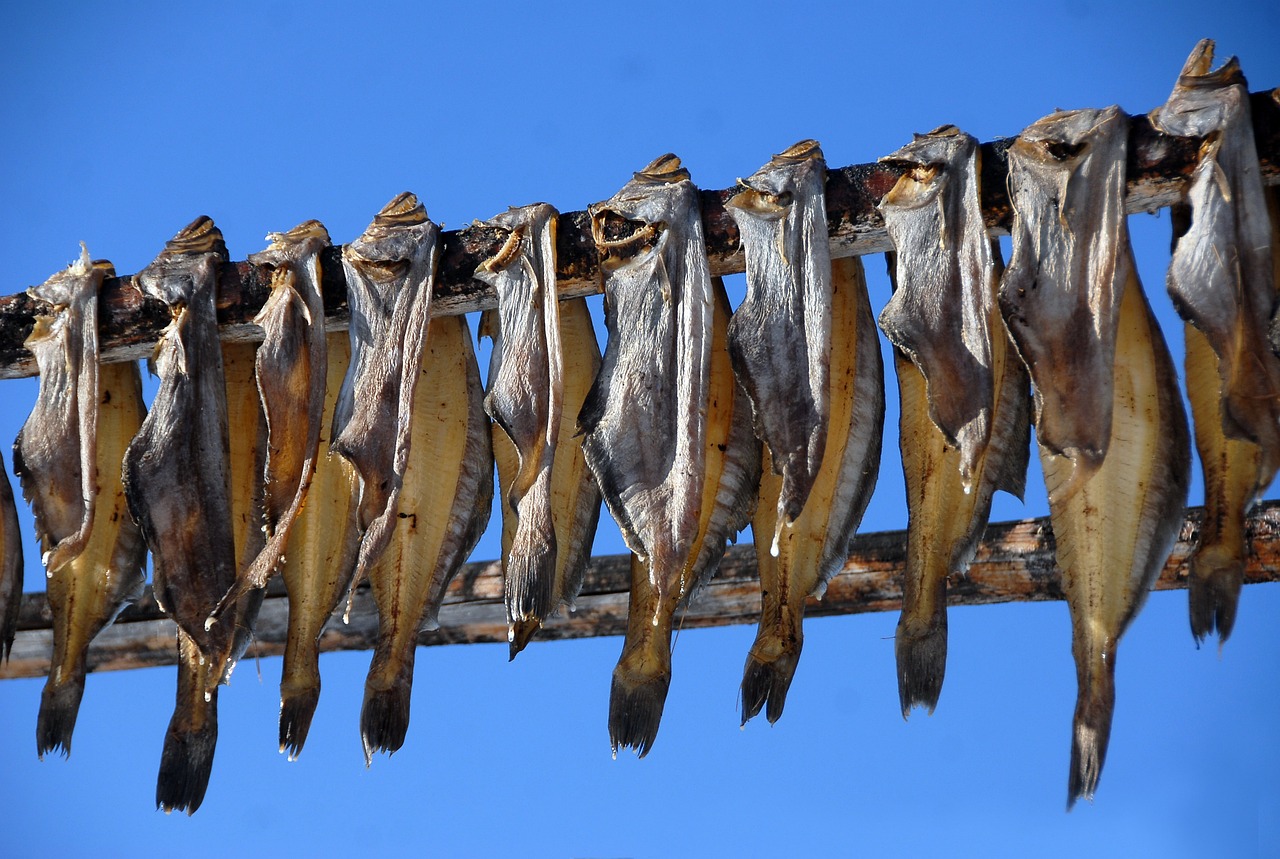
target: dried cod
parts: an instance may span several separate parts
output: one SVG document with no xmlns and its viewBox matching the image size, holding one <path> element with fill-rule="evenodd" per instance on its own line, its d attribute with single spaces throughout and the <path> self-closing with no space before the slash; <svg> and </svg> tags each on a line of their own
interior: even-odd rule
<svg viewBox="0 0 1280 859">
<path fill-rule="evenodd" d="M 36 528 L 47 569 L 47 594 L 53 622 L 53 655 L 37 721 L 37 751 L 40 756 L 57 749 L 68 755 L 85 683 L 89 643 L 127 605 L 142 596 L 146 545 L 127 509 L 121 478 L 121 458 L 145 416 L 137 362 L 98 365 L 97 295 L 104 278 L 115 274 L 109 262 L 91 262 L 83 244 L 81 259 L 28 293 L 52 306 L 52 315 L 40 315 L 25 345 L 34 355 L 40 371 L 40 389 L 33 411 L 18 436 L 14 450 L 15 470 L 35 514 Z"/>
<path fill-rule="evenodd" d="M 766 464 L 759 486 L 759 503 L 752 523 L 762 594 L 762 609 L 756 637 L 747 658 L 742 685 L 742 724 L 767 707 L 766 715 L 771 724 L 780 718 L 803 644 L 802 624 L 806 598 L 823 596 L 828 579 L 842 567 L 878 476 L 885 409 L 883 365 L 860 258 L 846 258 L 832 262 L 831 345 L 827 395 L 831 410 L 826 445 L 807 505 L 796 520 L 779 527 L 779 496 L 785 491 L 783 479 Z M 775 555 L 766 535 L 777 534 Z"/>
<path fill-rule="evenodd" d="M 945 125 L 881 160 L 903 165 L 907 170 L 879 205 L 897 253 L 889 255 L 889 273 L 895 289 L 878 322 L 896 348 L 895 360 L 900 392 L 900 442 L 909 516 L 902 613 L 895 638 L 900 701 L 904 719 L 915 705 L 935 709 L 945 674 L 947 646 L 946 588 L 949 574 L 964 575 L 982 536 L 996 488 L 1022 498 L 1029 450 L 1029 387 L 1025 369 L 1010 343 L 996 301 L 1001 267 L 998 246 L 986 237 L 979 194 L 980 150 L 974 137 Z"/>
<path fill-rule="evenodd" d="M 1189 561 L 1189 600 L 1191 629 L 1197 643 L 1216 628 L 1221 644 L 1231 634 L 1243 580 L 1245 547 L 1244 519 L 1248 509 L 1271 483 L 1280 464 L 1280 359 L 1269 349 L 1268 330 L 1276 303 L 1276 282 L 1267 194 L 1262 184 L 1246 82 L 1234 57 L 1212 72 L 1214 43 L 1206 38 L 1194 48 L 1167 103 L 1150 114 L 1154 126 L 1165 133 L 1202 138 L 1188 196 L 1189 210 L 1175 205 L 1175 242 L 1168 277 L 1168 290 L 1186 325 L 1186 373 L 1197 446 L 1204 470 L 1206 514 L 1197 549 Z"/>
<path fill-rule="evenodd" d="M 353 466 L 341 457 L 329 455 L 329 440 L 321 438 L 321 450 L 306 501 L 290 531 L 286 552 L 281 561 L 281 574 L 286 586 L 289 608 L 281 681 L 280 750 L 295 760 L 303 748 L 320 695 L 319 636 L 351 584 L 361 539 L 357 521 L 358 476 Z M 321 427 L 330 426 L 339 388 L 350 362 L 350 340 L 344 331 L 327 335 L 327 383 Z"/>
<path fill-rule="evenodd" d="M 413 413 L 416 375 L 412 369 L 421 366 L 438 254 L 439 227 L 430 221 L 417 197 L 407 191 L 394 198 L 379 212 L 363 235 L 343 248 L 343 264 L 348 286 L 352 361 L 337 398 L 329 450 L 351 461 L 360 478 L 359 526 L 362 536 L 353 586 L 364 579 L 391 539 L 397 503 L 410 450 L 410 417 Z"/>
<path fill-rule="evenodd" d="M 234 618 L 225 617 L 208 627 L 205 622 L 213 608 L 235 581 L 236 561 L 232 521 L 226 393 L 215 311 L 215 295 L 219 265 L 228 259 L 221 233 L 207 216 L 193 221 L 168 243 L 159 257 L 134 278 L 145 295 L 165 301 L 173 319 L 163 333 L 151 360 L 161 380 L 153 404 L 124 457 L 123 476 L 128 505 L 153 555 L 153 592 L 159 604 L 178 624 L 179 658 L 177 703 L 165 739 L 157 785 L 157 806 L 168 812 L 177 808 L 192 813 L 199 807 L 208 784 L 217 733 L 216 710 L 218 685 L 234 641 Z"/>
<path fill-rule="evenodd" d="M 475 545 L 489 521 L 493 491 L 493 464 L 488 421 L 482 408 L 483 390 L 465 316 L 432 318 L 418 377 L 419 388 L 411 418 L 411 453 L 406 463 L 388 546 L 369 573 L 370 588 L 379 614 L 379 632 L 366 682 L 361 717 L 361 733 L 367 764 L 375 751 L 395 752 L 403 745 L 408 726 L 414 658 L 419 630 L 438 628 L 437 613 L 446 587 Z"/>
<path fill-rule="evenodd" d="M 16 503 L 7 473 L 0 475 L 0 661 L 8 660 L 16 634 L 23 593 L 23 555 Z"/>
<path fill-rule="evenodd" d="M 1089 440 L 1063 435 L 1039 438 L 1058 562 L 1071 615 L 1078 686 L 1068 790 L 1068 808 L 1080 797 L 1092 798 L 1104 762 L 1114 706 L 1114 676 L 1117 645 L 1168 556 L 1181 525 L 1189 479 L 1189 439 L 1175 369 L 1135 272 L 1124 213 L 1124 173 L 1128 120 L 1117 107 L 1056 113 L 1030 126 L 1010 148 L 1010 189 L 1015 208 L 1012 259 L 1001 284 L 1000 298 L 1005 317 L 1036 384 L 1051 388 L 1037 393 L 1037 430 L 1080 425 L 1080 416 L 1106 417 L 1106 436 Z M 1065 422 L 1058 409 L 1069 409 L 1076 418 Z M 1046 338 L 1042 325 L 1063 326 Z M 1093 373 L 1105 369 L 1105 386 Z M 1078 455 L 1089 463 L 1082 472 Z"/>
<path fill-rule="evenodd" d="M 755 432 L 768 448 L 774 472 L 783 478 L 777 521 L 779 528 L 801 515 L 820 467 L 825 448 L 830 406 L 827 396 L 830 357 L 832 288 L 825 201 L 826 165 L 817 141 L 806 140 L 793 145 L 739 185 L 741 190 L 725 203 L 740 230 L 746 265 L 747 294 L 730 321 L 729 343 L 734 367 L 754 407 Z M 778 533 L 773 534 L 776 552 Z"/>
<path fill-rule="evenodd" d="M 486 223 L 507 233 L 503 247 L 477 269 L 476 278 L 495 287 L 499 308 L 484 312 L 480 335 L 492 337 L 494 343 L 484 410 L 494 419 L 493 445 L 500 486 L 504 489 L 502 555 L 511 658 L 523 649 L 547 617 L 561 605 L 572 605 L 581 586 L 599 513 L 600 494 L 575 435 L 577 414 L 600 365 L 600 354 L 584 299 L 575 299 L 560 305 L 555 286 L 555 239 L 557 211 L 544 203 L 507 211 Z"/>
</svg>

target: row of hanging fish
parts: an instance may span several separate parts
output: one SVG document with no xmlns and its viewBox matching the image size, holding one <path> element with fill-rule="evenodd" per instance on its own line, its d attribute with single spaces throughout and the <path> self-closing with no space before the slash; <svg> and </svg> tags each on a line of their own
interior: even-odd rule
<svg viewBox="0 0 1280 859">
<path fill-rule="evenodd" d="M 495 288 L 497 304 L 479 323 L 495 347 L 483 388 L 465 316 L 431 316 L 440 231 L 411 193 L 395 197 L 342 253 L 351 316 L 348 334 L 326 335 L 320 288 L 327 231 L 314 220 L 277 235 L 249 261 L 271 269 L 271 294 L 258 317 L 262 344 L 219 343 L 214 309 L 218 266 L 229 258 L 220 232 L 207 217 L 191 223 L 134 282 L 172 313 L 151 362 L 160 387 L 148 412 L 136 364 L 98 363 L 96 293 L 111 267 L 87 254 L 31 292 L 52 307 L 27 340 L 41 373 L 39 398 L 15 445 L 15 470 L 35 514 L 54 622 L 54 655 L 37 722 L 37 752 L 70 751 L 90 640 L 142 591 L 145 551 L 152 552 L 154 597 L 178 625 L 178 696 L 161 755 L 157 806 L 194 812 L 207 789 L 217 735 L 217 694 L 247 646 L 266 582 L 281 573 L 290 599 L 278 740 L 291 759 L 301 752 L 320 693 L 318 639 L 332 614 L 367 579 L 380 623 L 359 719 L 365 754 L 400 749 L 407 733 L 417 632 L 434 626 L 444 591 L 489 522 L 496 462 L 511 659 L 580 591 L 603 499 L 633 555 L 628 629 L 611 687 L 610 745 L 646 754 L 654 744 L 672 674 L 672 634 L 680 607 L 715 573 L 728 543 L 751 523 L 763 595 L 759 628 L 743 668 L 741 718 L 780 718 L 801 651 L 804 606 L 842 566 L 877 479 L 885 411 L 883 365 L 860 259 L 829 258 L 823 154 L 815 141 L 801 141 L 743 180 L 727 204 L 743 241 L 748 292 L 735 312 L 707 261 L 697 189 L 675 155 L 659 157 L 589 215 L 603 275 L 608 341 L 601 355 L 584 300 L 560 301 L 555 288 L 557 212 L 546 203 L 511 209 L 488 222 L 505 240 L 474 276 Z M 1127 117 L 1117 108 L 1057 112 L 1027 128 L 1008 151 L 1013 247 L 1007 270 L 982 221 L 978 141 L 945 125 L 884 158 L 904 172 L 879 205 L 896 251 L 887 257 L 894 294 L 877 321 L 894 346 L 909 521 L 903 604 L 895 642 L 901 712 L 937 706 L 947 663 L 946 581 L 971 562 L 997 489 L 1022 497 L 1034 422 L 1072 626 L 1078 685 L 1067 801 L 1093 796 L 1105 757 L 1113 708 L 1116 647 L 1169 554 L 1183 515 L 1190 473 L 1189 435 L 1174 365 L 1136 276 L 1124 211 Z M 1187 324 L 1186 377 L 1206 486 L 1206 524 L 1189 567 L 1192 634 L 1229 637 L 1244 574 L 1244 514 L 1280 469 L 1280 360 L 1276 356 L 1276 197 L 1260 181 L 1245 83 L 1235 59 L 1214 72 L 1210 41 L 1197 45 L 1155 126 L 1203 141 L 1186 202 L 1178 211 L 1169 289 Z M 11 644 L 22 577 L 15 506 L 1 481 L 0 645 Z"/>
</svg>

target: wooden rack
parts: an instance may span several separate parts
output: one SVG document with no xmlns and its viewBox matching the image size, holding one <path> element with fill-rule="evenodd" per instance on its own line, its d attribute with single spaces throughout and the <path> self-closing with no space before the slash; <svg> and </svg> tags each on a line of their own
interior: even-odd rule
<svg viewBox="0 0 1280 859">
<path fill-rule="evenodd" d="M 1047 519 L 991 525 L 967 575 L 950 583 L 947 600 L 954 605 L 1064 599 Z M 808 614 L 830 615 L 900 609 L 905 531 L 862 535 L 822 601 L 810 600 Z M 826 200 L 833 258 L 891 250 L 876 204 L 900 176 L 899 169 L 880 163 L 830 169 Z M 1155 210 L 1179 200 L 1195 162 L 1198 142 L 1158 134 L 1144 115 L 1131 118 L 1126 208 L 1130 213 Z M 420 635 L 421 645 L 506 641 L 501 574 L 497 561 L 467 564 L 449 587 L 440 615 L 441 629 Z M 149 590 L 94 641 L 89 662 L 92 670 L 117 670 L 175 663 L 175 624 L 163 617 Z M 99 302 L 103 361 L 133 360 L 149 354 L 169 318 L 163 303 L 142 297 L 128 276 L 107 280 Z M 625 555 L 593 558 L 576 613 L 550 620 L 539 638 L 553 639 L 622 634 L 626 626 L 629 559 Z M 478 263 L 499 248 L 496 232 L 479 225 L 446 233 L 432 311 L 438 316 L 465 313 L 494 306 L 493 290 L 471 277 Z M 731 547 L 715 579 L 692 602 L 683 617 L 683 628 L 754 622 L 760 606 L 753 546 Z M 268 296 L 268 274 L 245 261 L 225 264 L 220 274 L 219 324 L 224 340 L 260 340 L 262 331 L 251 321 Z M 562 213 L 558 231 L 558 288 L 563 299 L 602 291 L 587 213 Z M 0 668 L 0 678 L 41 676 L 48 671 L 52 632 L 48 606 L 43 593 L 25 594 L 18 634 L 9 663 Z M 34 362 L 23 345 L 40 303 L 23 293 L 0 298 L 0 379 L 34 375 Z M 735 189 L 702 192 L 703 218 L 712 273 L 729 274 L 744 270 L 737 229 L 723 205 Z M 1248 583 L 1280 581 L 1280 501 L 1257 507 L 1249 519 Z M 983 144 L 983 210 L 990 232 L 1006 232 L 1011 216 L 1006 187 L 1008 139 Z M 1252 94 L 1254 128 L 1265 183 L 1280 184 L 1280 102 L 1268 91 Z M 376 636 L 377 615 L 366 587 L 357 594 L 348 625 L 336 619 L 321 638 L 322 650 L 370 649 Z M 249 656 L 283 653 L 288 601 L 278 577 L 269 586 Z M 324 257 L 325 316 L 330 330 L 346 329 L 346 289 L 338 246 Z M 1155 589 L 1186 588 L 1185 559 L 1196 542 L 1201 510 L 1191 510 Z"/>
</svg>

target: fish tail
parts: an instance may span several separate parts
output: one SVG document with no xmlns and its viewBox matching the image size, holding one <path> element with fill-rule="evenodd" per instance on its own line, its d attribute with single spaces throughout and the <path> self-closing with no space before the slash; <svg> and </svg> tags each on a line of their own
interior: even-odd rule
<svg viewBox="0 0 1280 859">
<path fill-rule="evenodd" d="M 36 730 L 38 755 L 42 760 L 46 753 L 60 751 L 63 757 L 70 757 L 72 736 L 85 686 L 85 676 L 83 671 L 63 672 L 55 667 L 43 689 Z M 62 674 L 65 679 L 54 680 L 54 671 Z"/>
<path fill-rule="evenodd" d="M 528 644 L 534 636 L 541 628 L 542 622 L 535 619 L 515 620 L 510 623 L 508 636 L 509 642 L 509 661 L 514 659 Z"/>
<path fill-rule="evenodd" d="M 286 691 L 282 686 L 279 726 L 279 748 L 281 753 L 286 753 L 289 761 L 297 760 L 305 743 L 314 714 L 317 708 L 320 694 L 320 687 L 318 681 L 314 686 L 293 688 Z"/>
<path fill-rule="evenodd" d="M 1188 585 L 1190 625 L 1197 646 L 1216 629 L 1220 646 L 1226 642 L 1233 629 L 1244 576 L 1244 564 L 1242 558 L 1219 547 L 1201 549 L 1191 559 Z"/>
<path fill-rule="evenodd" d="M 913 707 L 924 707 L 930 716 L 937 706 L 945 675 L 947 652 L 947 622 L 944 601 L 937 606 L 942 610 L 934 612 L 922 622 L 920 618 L 910 617 L 905 611 L 899 621 L 895 637 L 895 652 L 898 674 L 898 689 L 903 719 L 908 718 Z"/>
<path fill-rule="evenodd" d="M 1114 674 L 1114 651 L 1091 659 L 1078 680 L 1079 686 L 1073 724 L 1073 739 L 1070 765 L 1067 810 L 1071 809 L 1080 798 L 1093 800 L 1104 763 L 1109 740 L 1115 701 Z"/>
<path fill-rule="evenodd" d="M 548 616 L 553 608 L 556 555 L 556 542 L 549 510 L 543 510 L 538 522 L 528 509 L 519 521 L 505 571 L 505 598 L 508 622 L 513 625 L 517 622 L 535 620 L 539 622 Z"/>
<path fill-rule="evenodd" d="M 639 758 L 645 757 L 655 741 L 671 679 L 670 619 L 663 612 L 657 623 L 642 635 L 628 641 L 613 674 L 608 725 L 612 752 L 615 758 L 619 749 L 633 748 Z"/>
<path fill-rule="evenodd" d="M 803 634 L 799 621 L 785 604 L 776 619 L 768 624 L 762 622 L 747 658 L 741 689 L 742 709 L 742 725 L 766 708 L 766 718 L 772 725 L 782 716 L 788 690 L 794 677 L 803 645 Z"/>
<path fill-rule="evenodd" d="M 370 766 L 374 752 L 393 753 L 401 748 L 406 738 L 409 723 L 413 668 L 413 652 L 396 668 L 385 654 L 380 651 L 375 654 L 366 684 L 361 714 L 361 733 L 366 765 Z"/>
<path fill-rule="evenodd" d="M 184 659 L 179 665 L 178 701 L 166 733 L 156 788 L 156 805 L 167 814 L 175 810 L 193 814 L 201 805 L 210 779 L 217 737 L 217 673 L 191 659 Z"/>
</svg>

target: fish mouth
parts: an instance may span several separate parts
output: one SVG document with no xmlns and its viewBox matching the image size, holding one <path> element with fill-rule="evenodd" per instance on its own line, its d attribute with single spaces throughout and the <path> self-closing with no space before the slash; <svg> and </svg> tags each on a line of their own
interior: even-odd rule
<svg viewBox="0 0 1280 859">
<path fill-rule="evenodd" d="M 525 227 L 519 227 L 509 230 L 502 227 L 494 227 L 507 235 L 503 244 L 495 254 L 481 262 L 477 268 L 477 272 L 493 273 L 504 270 L 511 266 L 520 257 L 520 250 L 525 234 Z"/>
<path fill-rule="evenodd" d="M 404 279 L 409 273 L 411 261 L 407 259 L 374 259 L 356 254 L 352 254 L 355 258 L 351 260 L 352 264 L 358 267 L 363 275 L 373 281 L 381 283 L 386 283 Z"/>
<path fill-rule="evenodd" d="M 769 219 L 784 217 L 794 201 L 794 194 L 789 190 L 774 192 L 768 189 L 750 184 L 748 180 L 737 179 L 738 191 L 726 201 L 725 205 Z"/>
<path fill-rule="evenodd" d="M 595 213 L 592 219 L 592 236 L 601 255 L 601 266 L 607 271 L 613 270 L 630 261 L 656 249 L 667 228 L 667 224 L 663 222 L 654 223 L 629 219 L 612 209 L 602 209 Z"/>
<path fill-rule="evenodd" d="M 896 184 L 885 194 L 882 203 L 906 208 L 920 207 L 933 201 L 940 193 L 943 183 L 945 163 L 921 163 L 903 160 L 888 160 L 883 162 L 904 171 Z"/>
</svg>

